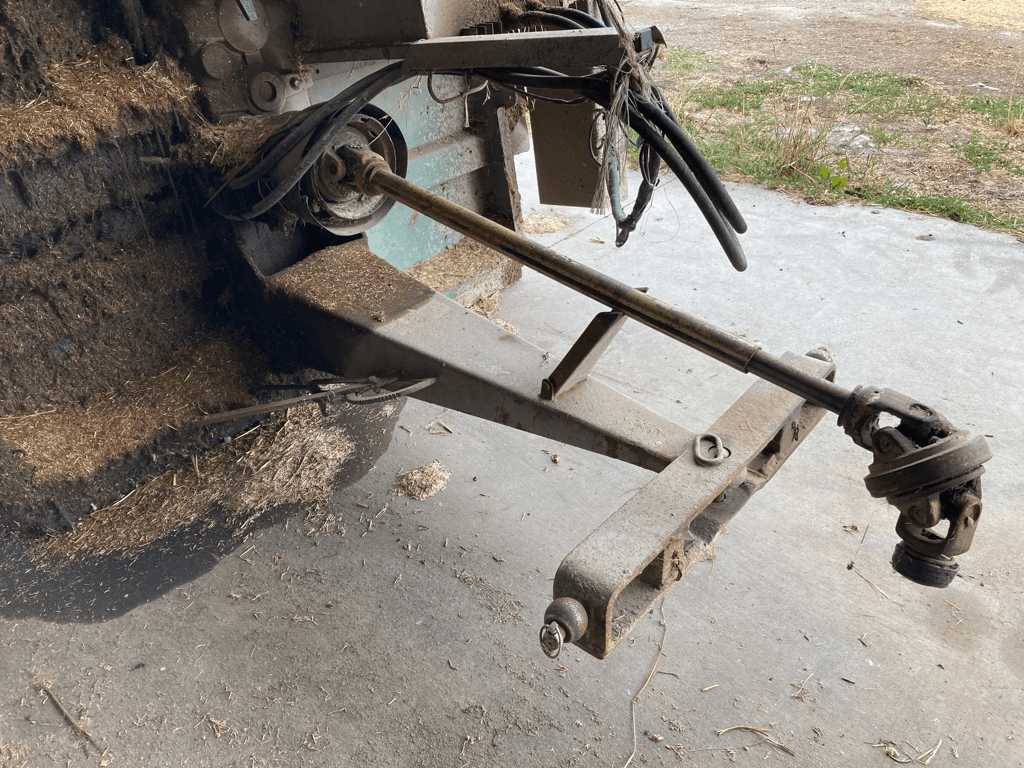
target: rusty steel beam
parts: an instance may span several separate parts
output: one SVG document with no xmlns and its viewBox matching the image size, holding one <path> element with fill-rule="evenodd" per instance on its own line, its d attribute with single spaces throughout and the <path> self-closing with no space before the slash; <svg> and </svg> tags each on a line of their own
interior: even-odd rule
<svg viewBox="0 0 1024 768">
<path fill-rule="evenodd" d="M 582 448 L 654 471 L 662 470 L 692 444 L 693 433 L 591 377 L 553 400 L 541 396 L 541 382 L 555 371 L 558 361 L 548 353 L 472 311 L 435 292 L 371 253 L 362 239 L 318 251 L 295 264 L 262 279 L 266 291 L 268 316 L 283 335 L 280 341 L 310 366 L 353 380 L 400 371 L 403 379 L 437 379 L 433 384 L 414 395 L 418 399 Z"/>
<path fill-rule="evenodd" d="M 571 642 L 598 658 L 606 658 L 693 564 L 709 557 L 718 532 L 733 518 L 755 492 L 765 485 L 825 414 L 824 410 L 765 382 L 757 382 L 704 433 L 725 449 L 718 456 L 708 457 L 698 438 L 692 447 L 646 485 L 563 559 L 555 575 L 551 609 L 559 625 L 551 632 L 569 632 Z M 835 366 L 827 361 L 788 354 L 785 362 L 815 378 L 834 376 Z M 558 610 L 572 600 L 578 614 L 568 621 Z"/>
</svg>

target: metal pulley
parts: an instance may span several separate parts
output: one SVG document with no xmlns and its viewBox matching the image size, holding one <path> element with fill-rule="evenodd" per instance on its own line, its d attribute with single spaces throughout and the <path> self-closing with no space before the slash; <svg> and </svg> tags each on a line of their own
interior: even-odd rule
<svg viewBox="0 0 1024 768">
<path fill-rule="evenodd" d="M 282 201 L 284 206 L 308 223 L 315 224 L 336 235 L 349 236 L 361 234 L 381 221 L 395 204 L 395 200 L 382 194 L 369 194 L 350 184 L 354 170 L 347 166 L 343 156 L 345 150 L 359 150 L 373 152 L 384 161 L 392 172 L 405 177 L 408 164 L 408 148 L 402 133 L 393 119 L 373 104 L 367 104 L 346 125 L 296 186 Z M 284 161 L 278 170 L 278 175 L 286 176 L 294 165 Z M 297 159 L 302 153 L 295 153 Z"/>
</svg>

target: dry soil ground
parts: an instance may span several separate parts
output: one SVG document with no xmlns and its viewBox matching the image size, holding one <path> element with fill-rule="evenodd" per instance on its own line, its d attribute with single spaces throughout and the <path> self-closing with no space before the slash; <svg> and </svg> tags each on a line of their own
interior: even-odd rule
<svg viewBox="0 0 1024 768">
<path fill-rule="evenodd" d="M 669 30 L 667 37 L 670 46 L 685 45 L 721 54 L 723 61 L 740 73 L 754 73 L 776 63 L 797 64 L 812 61 L 827 62 L 847 71 L 864 68 L 897 70 L 908 75 L 918 75 L 942 84 L 966 87 L 979 83 L 999 88 L 1004 95 L 1024 85 L 1021 68 L 1024 63 L 1024 5 L 1014 0 L 927 0 L 923 2 L 863 0 L 823 3 L 812 0 L 794 0 L 779 4 L 755 1 L 681 0 L 625 0 L 621 3 L 631 23 L 654 23 Z"/>
<path fill-rule="evenodd" d="M 833 5 L 800 1 L 777 6 L 753 2 L 683 3 L 672 0 L 629 0 L 625 6 L 634 20 L 666 27 L 669 46 L 693 49 L 689 65 L 681 69 L 669 60 L 658 79 L 697 136 L 719 143 L 725 134 L 751 136 L 751 129 L 786 137 L 795 151 L 752 172 L 717 162 L 727 179 L 761 181 L 823 202 L 861 198 L 993 226 L 1024 237 L 1024 121 L 1020 109 L 1024 77 L 1024 3 L 938 0 L 915 3 L 850 2 Z M 809 85 L 813 78 L 802 67 L 811 63 L 833 67 L 845 76 L 866 71 L 895 73 L 909 101 L 900 103 L 896 96 L 860 95 L 858 108 L 836 90 L 820 98 Z M 779 85 L 760 99 L 745 100 L 742 109 L 692 98 L 719 88 L 734 89 L 764 79 Z M 834 195 L 815 178 L 822 163 L 848 184 Z M 1011 120 L 997 119 L 978 106 L 983 100 L 1009 99 Z M 961 203 L 1001 218 L 1000 224 L 963 211 Z M 779 179 L 763 168 L 780 165 L 790 169 Z M 900 199 L 878 197 L 881 189 L 901 191 Z M 805 147 L 824 135 L 825 143 Z M 819 182 L 809 193 L 807 181 Z M 762 152 L 751 147 L 736 153 Z M 749 138 L 736 144 L 756 144 Z"/>
</svg>

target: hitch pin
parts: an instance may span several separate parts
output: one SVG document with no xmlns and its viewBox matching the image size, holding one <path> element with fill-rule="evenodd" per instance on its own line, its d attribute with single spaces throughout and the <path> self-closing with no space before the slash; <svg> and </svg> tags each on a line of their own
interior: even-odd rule
<svg viewBox="0 0 1024 768">
<path fill-rule="evenodd" d="M 542 649 L 547 656 L 553 659 L 559 656 L 564 640 L 565 632 L 559 624 L 555 621 L 551 621 L 550 623 L 543 625 L 540 631 L 540 644 Z"/>
</svg>

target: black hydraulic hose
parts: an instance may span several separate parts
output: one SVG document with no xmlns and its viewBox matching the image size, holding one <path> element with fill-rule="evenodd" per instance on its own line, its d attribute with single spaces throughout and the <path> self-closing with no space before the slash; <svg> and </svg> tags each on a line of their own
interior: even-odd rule
<svg viewBox="0 0 1024 768">
<path fill-rule="evenodd" d="M 683 184 L 701 211 L 733 266 L 739 271 L 745 271 L 747 263 L 734 229 L 723 217 L 721 213 L 687 165 L 656 129 L 637 110 L 635 100 L 630 100 L 630 127 L 637 131 L 665 161 Z M 577 77 L 536 74 L 536 69 L 528 70 L 480 69 L 476 73 L 482 77 L 521 86 L 574 91 L 585 96 L 608 110 L 611 101 L 608 82 L 588 77 Z M 672 121 L 661 113 L 667 121 Z M 745 229 L 745 223 L 739 218 Z"/>
<path fill-rule="evenodd" d="M 607 168 L 606 181 L 610 202 L 612 216 L 616 223 L 617 229 L 628 217 L 621 205 L 621 193 L 619 181 L 619 172 L 617 158 L 616 154 L 614 150 L 609 150 L 609 159 Z M 619 245 L 617 234 L 616 245 Z"/>
<path fill-rule="evenodd" d="M 638 112 L 666 135 L 715 204 L 736 231 L 741 234 L 747 231 L 747 224 L 716 173 L 686 133 L 666 111 L 644 98 L 638 97 L 632 100 Z"/>
<path fill-rule="evenodd" d="M 610 98 L 610 82 L 606 77 L 580 76 L 569 76 L 541 68 L 534 67 L 517 69 L 491 69 L 485 68 L 473 70 L 475 74 L 488 79 L 494 80 L 500 84 L 506 84 L 521 87 L 572 91 L 593 101 L 599 105 L 607 108 Z"/>
<path fill-rule="evenodd" d="M 531 11 L 520 15 L 515 21 L 515 27 L 543 26 L 554 27 L 565 29 L 585 29 L 583 25 L 566 17 L 547 12 Z"/>
<path fill-rule="evenodd" d="M 601 17 L 604 21 L 606 26 L 612 27 L 614 24 L 610 11 L 607 6 L 607 0 L 596 0 Z M 618 0 L 614 0 L 620 19 L 624 18 L 624 13 Z"/>
<path fill-rule="evenodd" d="M 687 190 L 711 227 L 720 244 L 734 268 L 738 271 L 744 271 L 747 267 L 746 259 L 735 232 L 725 219 L 681 157 L 673 150 L 659 132 L 631 106 L 630 111 L 630 127 L 637 132 L 668 165 Z"/>
<path fill-rule="evenodd" d="M 231 180 L 229 187 L 233 189 L 239 189 L 253 183 L 271 169 L 301 141 L 314 131 L 332 115 L 365 90 L 372 87 L 380 79 L 402 69 L 402 62 L 396 62 L 365 77 L 335 96 L 310 110 L 308 114 L 297 121 L 263 158 L 252 168 Z"/>
<path fill-rule="evenodd" d="M 679 154 L 689 166 L 703 191 L 736 232 L 743 233 L 748 229 L 745 220 L 714 170 L 680 126 L 666 103 L 663 110 L 648 100 L 634 96 L 633 100 L 643 116 L 669 137 Z M 478 74 L 514 85 L 526 87 L 571 90 L 587 97 L 608 109 L 610 100 L 607 94 L 608 81 L 591 77 L 578 77 L 566 76 L 549 69 L 534 67 L 512 70 L 480 70 Z M 655 97 L 665 101 L 657 92 Z"/>
<path fill-rule="evenodd" d="M 603 21 L 583 11 L 572 8 L 564 8 L 553 6 L 546 10 L 547 13 L 559 15 L 572 20 L 587 28 L 605 28 L 608 26 Z"/>
<path fill-rule="evenodd" d="M 656 86 L 652 84 L 651 91 L 654 101 L 672 120 L 672 121 L 681 127 L 681 123 L 662 91 Z"/>
<path fill-rule="evenodd" d="M 289 174 L 275 186 L 271 192 L 254 205 L 249 211 L 238 216 L 228 218 L 252 219 L 266 212 L 283 199 L 320 157 L 331 145 L 350 120 L 367 103 L 387 88 L 409 78 L 421 74 L 416 70 L 393 69 L 362 89 L 358 96 L 329 120 L 327 125 L 315 142 L 307 148 L 301 160 Z"/>
<path fill-rule="evenodd" d="M 640 161 L 643 178 L 639 188 L 630 214 L 626 215 L 621 205 L 619 190 L 619 178 L 617 158 L 613 153 L 610 159 L 607 177 L 607 182 L 613 217 L 617 224 L 616 247 L 622 247 L 627 241 L 629 236 L 635 229 L 652 199 L 661 165 L 661 157 L 651 149 L 650 144 L 644 143 L 641 148 Z"/>
</svg>

